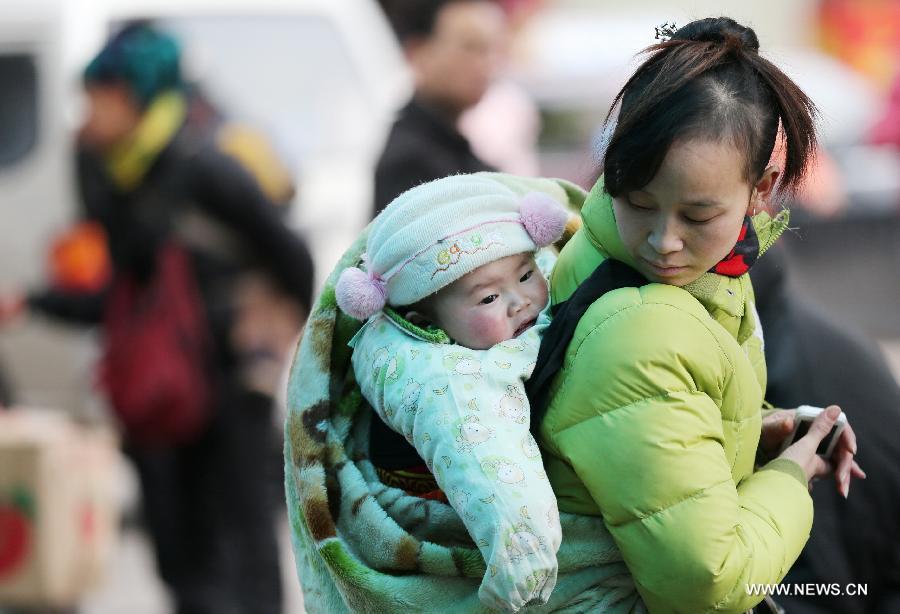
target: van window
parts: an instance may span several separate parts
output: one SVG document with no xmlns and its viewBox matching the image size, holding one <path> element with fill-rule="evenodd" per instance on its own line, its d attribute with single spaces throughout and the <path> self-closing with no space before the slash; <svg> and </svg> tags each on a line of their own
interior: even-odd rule
<svg viewBox="0 0 900 614">
<path fill-rule="evenodd" d="M 34 58 L 26 54 L 0 54 L 0 136 L 0 168 L 13 164 L 28 154 L 35 144 L 37 136 L 37 74 Z"/>
</svg>

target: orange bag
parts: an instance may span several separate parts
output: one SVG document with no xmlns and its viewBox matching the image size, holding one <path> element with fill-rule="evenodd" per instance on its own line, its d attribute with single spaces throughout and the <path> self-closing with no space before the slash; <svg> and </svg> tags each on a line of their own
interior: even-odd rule
<svg viewBox="0 0 900 614">
<path fill-rule="evenodd" d="M 81 222 L 56 238 L 51 246 L 49 266 L 50 270 L 50 278 L 55 288 L 68 291 L 85 292 L 100 291 L 108 282 L 111 275 L 111 266 L 105 233 L 100 224 L 93 222 Z"/>
</svg>

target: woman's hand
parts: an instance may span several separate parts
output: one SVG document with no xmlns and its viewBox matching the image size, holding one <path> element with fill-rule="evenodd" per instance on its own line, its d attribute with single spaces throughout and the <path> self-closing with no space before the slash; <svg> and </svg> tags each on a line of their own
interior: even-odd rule
<svg viewBox="0 0 900 614">
<path fill-rule="evenodd" d="M 854 431 L 848 422 L 843 430 L 831 456 L 831 463 L 834 467 L 834 475 L 839 492 L 846 498 L 849 493 L 850 482 L 852 477 L 866 479 L 866 474 L 855 461 L 854 457 L 857 451 L 857 443 Z"/>
<path fill-rule="evenodd" d="M 775 457 L 782 445 L 786 437 L 790 436 L 793 431 L 794 425 L 794 416 L 797 410 L 779 410 L 768 415 L 762 420 L 761 433 L 759 448 L 760 452 L 758 460 L 762 462 L 767 462 Z"/>
<path fill-rule="evenodd" d="M 865 474 L 853 459 L 856 449 L 856 437 L 848 423 L 845 428 L 829 462 L 815 453 L 819 445 L 831 430 L 840 414 L 840 407 L 832 405 L 818 415 L 811 425 L 807 434 L 782 452 L 779 456 L 796 462 L 804 471 L 810 483 L 834 470 L 838 490 L 845 498 L 849 495 L 850 477 L 865 478 Z"/>
</svg>

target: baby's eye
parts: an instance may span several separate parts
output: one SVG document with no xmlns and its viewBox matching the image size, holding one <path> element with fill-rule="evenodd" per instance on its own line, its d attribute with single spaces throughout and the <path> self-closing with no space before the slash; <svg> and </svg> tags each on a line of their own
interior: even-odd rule
<svg viewBox="0 0 900 614">
<path fill-rule="evenodd" d="M 485 305 L 489 304 L 493 302 L 498 298 L 498 294 L 493 294 L 483 298 L 480 302 L 480 304 L 485 304 Z"/>
<path fill-rule="evenodd" d="M 528 272 L 523 275 L 520 279 L 520 282 L 525 282 L 529 280 L 532 276 L 534 272 L 533 270 L 529 270 Z"/>
</svg>

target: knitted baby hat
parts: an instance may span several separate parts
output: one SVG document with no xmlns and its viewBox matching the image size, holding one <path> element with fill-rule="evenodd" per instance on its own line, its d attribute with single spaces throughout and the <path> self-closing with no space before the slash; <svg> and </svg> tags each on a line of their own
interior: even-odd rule
<svg viewBox="0 0 900 614">
<path fill-rule="evenodd" d="M 568 216 L 566 208 L 547 193 L 535 191 L 522 196 L 512 189 L 499 173 L 480 173 L 467 175 L 455 175 L 420 185 L 398 196 L 371 224 L 364 259 L 365 271 L 355 267 L 344 270 L 335 286 L 338 306 L 346 313 L 359 320 L 366 320 L 388 304 L 396 306 L 410 305 L 431 295 L 477 268 L 493 261 L 518 253 L 529 252 L 553 243 L 562 235 Z"/>
</svg>

